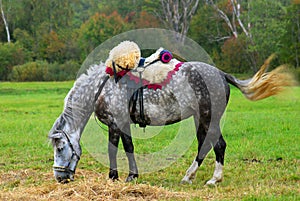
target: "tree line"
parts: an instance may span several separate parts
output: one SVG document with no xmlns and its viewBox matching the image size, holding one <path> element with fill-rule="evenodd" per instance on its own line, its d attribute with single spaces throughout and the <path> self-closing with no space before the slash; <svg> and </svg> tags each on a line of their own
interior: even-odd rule
<svg viewBox="0 0 300 201">
<path fill-rule="evenodd" d="M 104 0 L 100 1 L 90 0 L 24 0 L 20 1 L 14 0 L 0 0 L 1 19 L 0 24 L 0 80 L 28 81 L 37 80 L 61 80 L 74 79 L 81 64 L 89 53 L 96 47 L 109 38 L 126 31 L 139 28 L 164 28 L 173 30 L 196 41 L 205 49 L 219 68 L 232 73 L 253 73 L 269 55 L 276 52 L 277 56 L 274 65 L 285 63 L 290 64 L 300 76 L 300 6 L 297 0 L 157 0 Z"/>
</svg>

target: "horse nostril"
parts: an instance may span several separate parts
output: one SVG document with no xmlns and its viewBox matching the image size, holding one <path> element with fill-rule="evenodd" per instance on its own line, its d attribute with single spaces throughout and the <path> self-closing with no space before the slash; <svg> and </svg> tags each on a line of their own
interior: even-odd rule
<svg viewBox="0 0 300 201">
<path fill-rule="evenodd" d="M 59 176 L 55 178 L 58 180 L 56 181 L 61 182 L 62 181 L 62 177 L 60 176 Z"/>
</svg>

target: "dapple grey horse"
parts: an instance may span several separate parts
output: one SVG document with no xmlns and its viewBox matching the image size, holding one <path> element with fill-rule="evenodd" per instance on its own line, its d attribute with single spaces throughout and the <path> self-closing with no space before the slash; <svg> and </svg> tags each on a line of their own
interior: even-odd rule
<svg viewBox="0 0 300 201">
<path fill-rule="evenodd" d="M 220 120 L 225 110 L 230 94 L 229 83 L 241 90 L 245 97 L 251 100 L 258 100 L 279 93 L 283 87 L 291 85 L 289 75 L 276 69 L 269 73 L 265 72 L 270 61 L 268 60 L 250 80 L 239 80 L 213 66 L 200 62 L 184 62 L 169 83 L 161 89 L 156 90 L 145 88 L 143 93 L 144 105 L 144 118 L 141 119 L 139 102 L 135 106 L 135 113 L 130 115 L 128 105 L 127 82 L 120 81 L 116 83 L 115 79 L 109 78 L 105 71 L 107 67 L 102 63 L 90 67 L 86 74 L 82 74 L 76 81 L 66 97 L 63 111 L 57 119 L 49 133 L 54 149 L 54 175 L 58 182 L 66 182 L 74 179 L 75 170 L 81 155 L 80 137 L 91 115 L 94 111 L 100 121 L 109 127 L 109 144 L 108 146 L 110 163 L 109 179 L 118 179 L 117 161 L 116 157 L 120 138 L 121 138 L 129 163 L 129 174 L 126 181 L 130 181 L 138 177 L 138 168 L 135 161 L 134 148 L 130 133 L 131 115 L 137 123 L 141 122 L 151 126 L 172 124 L 193 116 L 196 128 L 196 134 L 198 142 L 198 152 L 182 181 L 191 183 L 198 169 L 208 152 L 213 148 L 216 156 L 216 166 L 212 177 L 206 184 L 214 184 L 222 180 L 226 144 L 222 136 L 220 125 Z M 146 59 L 145 66 L 153 62 Z"/>
</svg>

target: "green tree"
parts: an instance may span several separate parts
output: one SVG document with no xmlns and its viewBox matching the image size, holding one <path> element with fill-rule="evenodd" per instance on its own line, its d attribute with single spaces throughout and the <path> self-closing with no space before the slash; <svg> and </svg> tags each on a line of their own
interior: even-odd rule
<svg viewBox="0 0 300 201">
<path fill-rule="evenodd" d="M 246 44 L 245 36 L 241 35 L 237 38 L 233 37 L 225 41 L 221 48 L 222 52 L 221 61 L 219 62 L 220 68 L 228 72 L 237 73 L 248 73 L 251 68 L 251 63 L 247 54 L 246 48 L 244 47 L 248 46 Z"/>
<path fill-rule="evenodd" d="M 158 28 L 162 26 L 161 23 L 157 17 L 150 13 L 146 11 L 142 11 L 137 15 L 139 16 L 135 16 L 135 20 L 132 22 L 135 28 Z"/>
<path fill-rule="evenodd" d="M 145 0 L 127 0 L 117 1 L 107 0 L 103 0 L 98 4 L 99 12 L 102 13 L 106 13 L 104 14 L 109 15 L 113 12 L 116 11 L 121 16 L 125 19 L 126 17 L 128 21 L 128 22 L 132 22 L 133 18 L 132 17 L 131 19 L 132 15 L 136 15 L 143 10 L 143 6 L 145 6 Z"/>
<path fill-rule="evenodd" d="M 247 71 L 256 71 L 257 69 L 270 54 L 280 51 L 284 44 L 281 39 L 286 32 L 286 27 L 284 19 L 287 14 L 286 10 L 287 0 L 274 1 L 272 0 L 252 0 L 245 1 L 223 0 L 206 0 L 200 7 L 197 14 L 194 18 L 191 24 L 191 29 L 190 36 L 202 45 L 214 58 L 220 58 L 215 63 L 223 68 L 229 68 L 227 65 L 231 62 L 231 71 L 235 72 L 243 69 Z M 244 61 L 249 62 L 249 65 L 245 65 Z M 249 69 L 245 69 L 244 66 L 248 66 Z M 225 58 L 229 56 L 230 54 L 230 58 Z"/>
<path fill-rule="evenodd" d="M 75 0 L 77 1 L 72 1 L 71 5 L 73 12 L 73 26 L 71 26 L 75 29 L 80 28 L 83 22 L 85 22 L 92 16 L 96 13 L 100 11 L 99 10 L 98 4 L 102 2 L 103 1 L 87 0 Z"/>
<path fill-rule="evenodd" d="M 285 8 L 280 1 L 268 0 L 254 0 L 249 2 L 249 9 L 247 15 L 243 17 L 250 19 L 249 20 L 249 24 L 251 27 L 252 42 L 248 47 L 250 53 L 258 53 L 256 58 L 257 60 L 257 64 L 262 64 L 265 59 L 274 52 L 279 53 L 282 47 L 281 38 L 286 32 L 285 28 L 284 17 L 286 14 Z"/>
<path fill-rule="evenodd" d="M 9 74 L 11 73 L 13 66 L 26 63 L 26 62 L 30 60 L 28 53 L 20 44 L 16 43 L 0 43 L 0 80 L 8 80 Z"/>
<path fill-rule="evenodd" d="M 281 41 L 282 47 L 280 51 L 280 60 L 284 63 L 289 63 L 298 68 L 300 67 L 300 4 L 291 4 L 287 9 L 287 14 L 284 21 L 286 25 L 285 29 L 286 31 L 284 35 L 282 36 Z"/>
<path fill-rule="evenodd" d="M 79 34 L 79 44 L 82 50 L 82 57 L 83 59 L 95 48 L 103 42 L 108 39 L 112 37 L 125 31 L 129 30 L 130 26 L 129 25 L 125 23 L 124 19 L 115 11 L 108 15 L 97 13 L 81 26 Z"/>
<path fill-rule="evenodd" d="M 200 45 L 209 53 L 213 60 L 218 66 L 220 65 L 219 60 L 221 52 L 221 46 L 224 42 L 225 38 L 223 38 L 224 34 L 226 31 L 224 28 L 222 20 L 218 18 L 213 17 L 212 13 L 214 13 L 214 11 L 212 7 L 206 4 L 204 4 L 199 7 L 197 14 L 192 18 L 191 24 L 188 36 L 194 40 Z"/>
<path fill-rule="evenodd" d="M 25 0 L 20 2 L 15 6 L 13 12 L 17 14 L 10 20 L 18 27 L 14 29 L 14 39 L 20 42 L 24 47 L 33 52 L 32 55 L 34 60 L 41 59 L 45 59 L 51 62 L 57 61 L 61 62 L 62 56 L 56 54 L 63 54 L 64 47 L 72 41 L 72 37 L 66 38 L 59 35 L 65 31 L 68 32 L 72 29 L 73 15 L 73 10 L 71 5 L 72 1 L 70 0 L 63 1 L 57 0 L 46 0 L 42 1 L 36 0 Z M 20 10 L 20 14 L 16 12 Z"/>
</svg>

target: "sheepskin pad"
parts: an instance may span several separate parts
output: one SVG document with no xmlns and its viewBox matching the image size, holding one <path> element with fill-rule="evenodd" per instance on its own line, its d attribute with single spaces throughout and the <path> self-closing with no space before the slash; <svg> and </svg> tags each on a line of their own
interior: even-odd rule
<svg viewBox="0 0 300 201">
<path fill-rule="evenodd" d="M 168 63 L 164 63 L 159 60 L 161 51 L 165 49 L 159 48 L 155 53 L 146 58 L 144 64 L 145 68 L 143 67 L 138 67 L 138 64 L 141 58 L 141 52 L 137 44 L 131 41 L 123 41 L 118 45 L 111 50 L 109 54 L 109 57 L 106 62 L 106 71 L 110 76 L 114 76 L 113 65 L 114 62 L 117 76 L 121 77 L 127 74 L 131 80 L 135 81 L 137 85 L 140 81 L 140 76 L 142 79 L 142 83 L 145 87 L 146 84 L 148 88 L 157 89 L 162 89 L 162 87 L 167 85 L 171 81 L 172 77 L 179 69 L 183 62 L 179 61 L 176 59 L 171 59 Z M 143 72 L 140 74 L 141 70 Z"/>
</svg>

